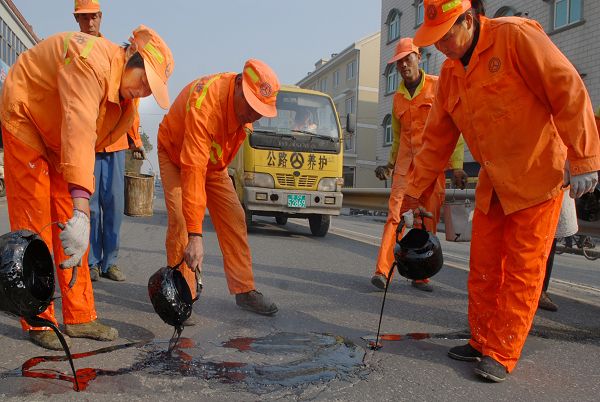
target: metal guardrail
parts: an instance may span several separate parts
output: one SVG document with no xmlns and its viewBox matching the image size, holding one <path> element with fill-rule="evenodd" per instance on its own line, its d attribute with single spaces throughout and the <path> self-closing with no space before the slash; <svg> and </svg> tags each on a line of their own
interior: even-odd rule
<svg viewBox="0 0 600 402">
<path fill-rule="evenodd" d="M 391 194 L 391 188 L 342 188 L 343 200 L 342 207 L 376 211 L 388 212 L 389 208 L 388 200 Z M 468 198 L 471 202 L 475 202 L 475 189 L 462 190 L 446 189 L 446 201 L 458 200 L 459 201 Z M 578 220 L 579 228 L 578 234 L 591 236 L 600 237 L 600 221 L 593 222 Z"/>
<path fill-rule="evenodd" d="M 391 188 L 342 188 L 343 200 L 342 207 L 377 211 L 388 212 L 389 208 L 388 201 L 391 194 Z M 462 190 L 446 189 L 446 201 L 459 200 L 464 200 L 467 198 L 473 202 L 475 201 L 475 189 Z"/>
</svg>

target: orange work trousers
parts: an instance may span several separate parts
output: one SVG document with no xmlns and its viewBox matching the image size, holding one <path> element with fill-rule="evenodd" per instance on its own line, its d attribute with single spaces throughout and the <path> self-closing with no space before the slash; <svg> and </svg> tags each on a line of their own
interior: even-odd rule
<svg viewBox="0 0 600 402">
<path fill-rule="evenodd" d="M 393 250 L 396 243 L 396 231 L 401 218 L 400 211 L 402 203 L 410 176 L 414 167 L 412 163 L 406 175 L 394 173 L 390 198 L 388 217 L 383 231 L 382 240 L 378 255 L 376 267 L 376 275 L 382 274 L 387 277 L 390 271 L 392 265 L 395 260 Z M 435 234 L 441 215 L 441 208 L 445 199 L 445 172 L 441 172 L 434 186 L 434 190 L 427 203 L 423 205 L 427 211 L 433 213 L 433 219 L 424 219 L 425 228 Z M 426 279 L 418 282 L 428 283 L 430 279 Z"/>
<path fill-rule="evenodd" d="M 223 257 L 224 269 L 230 293 L 235 294 L 248 292 L 255 289 L 250 250 L 247 239 L 247 231 L 244 212 L 227 172 L 227 170 L 207 173 L 205 188 L 207 200 L 207 206 L 211 219 L 216 231 Z M 167 260 L 169 266 L 175 266 L 181 262 L 188 242 L 187 228 L 182 206 L 181 170 L 169 157 L 167 151 L 159 147 L 158 153 L 161 177 L 163 187 L 168 219 L 168 224 L 166 240 Z M 190 270 L 185 262 L 179 267 L 191 290 L 194 298 L 196 288 L 195 273 Z"/>
<path fill-rule="evenodd" d="M 60 230 L 55 223 L 42 230 L 50 223 L 59 221 L 65 223 L 73 216 L 73 204 L 68 188 L 68 184 L 63 178 L 47 161 L 44 156 L 11 134 L 2 127 L 2 132 L 4 143 L 4 162 L 7 203 L 11 230 L 28 229 L 39 234 L 53 254 L 58 283 L 62 294 L 66 293 L 72 276 L 72 269 L 63 270 L 58 267 L 59 263 L 69 258 L 64 254 L 59 237 Z M 87 250 L 82 260 L 83 267 L 77 269 L 77 279 L 74 286 L 62 299 L 63 323 L 68 324 L 76 324 L 90 322 L 97 318 L 87 258 Z M 56 323 L 53 303 L 39 316 Z M 50 328 L 32 328 L 22 318 L 21 322 L 23 330 L 40 329 L 49 330 Z"/>
<path fill-rule="evenodd" d="M 532 324 L 542 289 L 547 260 L 553 241 L 562 203 L 562 194 L 550 200 L 526 209 L 505 215 L 497 196 L 494 191 L 488 215 L 476 208 L 473 219 L 468 286 L 469 305 L 468 314 L 471 333 L 470 344 L 484 355 L 491 357 L 505 366 L 508 372 L 513 371 Z"/>
</svg>

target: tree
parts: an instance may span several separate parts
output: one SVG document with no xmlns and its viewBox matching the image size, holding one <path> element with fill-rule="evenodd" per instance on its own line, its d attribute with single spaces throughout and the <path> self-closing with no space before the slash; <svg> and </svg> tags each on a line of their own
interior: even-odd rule
<svg viewBox="0 0 600 402">
<path fill-rule="evenodd" d="M 141 173 L 141 168 L 143 164 L 143 161 L 134 160 L 132 156 L 132 152 L 128 149 L 126 152 L 125 171 L 128 172 Z M 149 139 L 148 135 L 143 130 L 143 126 L 140 126 L 140 136 L 144 147 L 146 152 L 147 153 L 153 150 L 153 146 Z"/>
</svg>

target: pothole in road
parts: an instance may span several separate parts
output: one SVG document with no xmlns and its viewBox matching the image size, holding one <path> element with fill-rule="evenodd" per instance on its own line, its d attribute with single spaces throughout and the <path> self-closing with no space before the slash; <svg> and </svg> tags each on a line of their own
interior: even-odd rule
<svg viewBox="0 0 600 402">
<path fill-rule="evenodd" d="M 234 338 L 216 345 L 223 348 L 234 349 L 243 355 L 239 358 L 244 362 L 228 361 L 221 361 L 192 356 L 195 343 L 185 338 L 171 351 L 157 345 L 169 343 L 166 340 L 133 343 L 111 347 L 72 356 L 76 366 L 83 358 L 133 347 L 152 347 L 146 357 L 129 367 L 116 370 L 85 368 L 76 370 L 80 389 L 83 390 L 95 379 L 106 376 L 114 376 L 136 372 L 144 372 L 150 375 L 159 375 L 193 377 L 208 380 L 216 379 L 221 382 L 241 385 L 248 391 L 256 393 L 266 393 L 286 387 L 297 387 L 305 384 L 364 377 L 372 371 L 364 363 L 365 349 L 346 339 L 329 333 L 277 333 L 258 338 Z M 59 357 L 38 357 L 28 360 L 21 368 L 2 374 L 0 378 L 15 377 L 28 377 L 65 380 L 74 383 L 74 377 L 53 368 L 36 367 L 44 363 L 65 361 L 67 357 Z M 47 393 L 52 393 L 50 386 Z"/>
</svg>

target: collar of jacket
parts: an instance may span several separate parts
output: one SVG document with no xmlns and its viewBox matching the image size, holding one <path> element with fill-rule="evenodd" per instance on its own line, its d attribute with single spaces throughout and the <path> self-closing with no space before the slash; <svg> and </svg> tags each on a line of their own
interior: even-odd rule
<svg viewBox="0 0 600 402">
<path fill-rule="evenodd" d="M 478 16 L 480 24 L 480 28 L 479 39 L 471 57 L 468 67 L 468 70 L 466 71 L 460 59 L 454 60 L 448 60 L 451 62 L 449 67 L 454 68 L 453 74 L 459 77 L 465 78 L 466 76 L 470 74 L 478 63 L 480 54 L 493 45 L 493 39 L 490 19 L 484 16 Z"/>
<path fill-rule="evenodd" d="M 419 70 L 421 74 L 421 81 L 419 85 L 416 89 L 412 97 L 411 96 L 405 85 L 405 81 L 403 78 L 398 88 L 397 92 L 404 95 L 404 97 L 408 100 L 412 100 L 417 97 L 422 89 L 423 89 L 425 81 L 425 74 L 424 70 L 420 69 Z"/>
<path fill-rule="evenodd" d="M 120 89 L 121 80 L 125 63 L 125 50 L 120 46 L 111 59 L 111 63 L 110 74 L 107 93 L 107 97 L 110 102 L 118 104 L 120 103 L 119 91 Z"/>
</svg>

